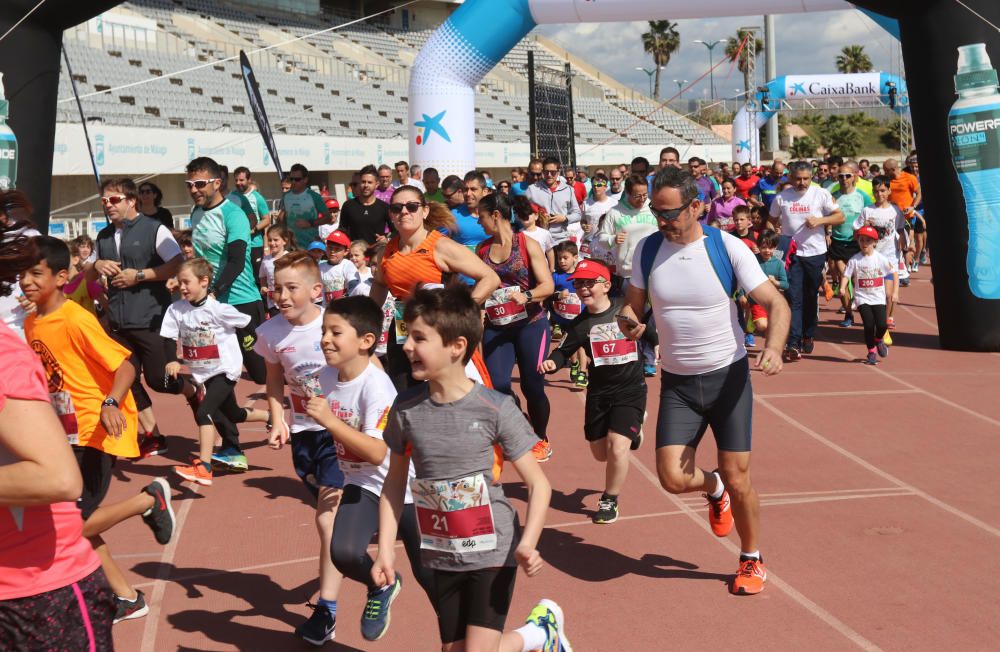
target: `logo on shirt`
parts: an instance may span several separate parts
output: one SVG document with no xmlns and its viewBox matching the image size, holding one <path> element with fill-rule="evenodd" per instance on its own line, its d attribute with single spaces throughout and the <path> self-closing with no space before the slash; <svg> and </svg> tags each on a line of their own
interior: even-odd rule
<svg viewBox="0 0 1000 652">
<path fill-rule="evenodd" d="M 296 348 L 293 344 L 285 347 L 277 347 L 275 350 L 276 353 L 283 354 L 288 353 L 292 353 L 296 352 Z"/>
<path fill-rule="evenodd" d="M 433 133 L 439 134 L 441 138 L 450 143 L 451 142 L 449 134 L 441 123 L 447 111 L 443 111 L 432 117 L 422 113 L 422 120 L 416 121 L 413 125 L 419 129 L 415 139 L 417 145 L 425 144 Z"/>
<path fill-rule="evenodd" d="M 59 364 L 54 356 L 43 342 L 36 339 L 31 342 L 31 347 L 41 361 L 47 378 L 48 390 L 50 394 L 54 394 L 63 390 L 64 384 L 64 380 L 63 373 Z"/>
</svg>

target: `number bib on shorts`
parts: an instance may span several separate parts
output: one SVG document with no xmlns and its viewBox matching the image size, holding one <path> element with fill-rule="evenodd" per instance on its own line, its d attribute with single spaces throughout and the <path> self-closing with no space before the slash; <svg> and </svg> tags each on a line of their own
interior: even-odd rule
<svg viewBox="0 0 1000 652">
<path fill-rule="evenodd" d="M 581 314 L 582 308 L 581 302 L 577 295 L 570 293 L 563 299 L 558 299 L 553 301 L 553 311 L 560 317 L 567 320 L 572 320 Z"/>
<path fill-rule="evenodd" d="M 294 423 L 305 424 L 310 420 L 306 410 L 306 405 L 311 398 L 323 395 L 317 373 L 312 375 L 305 375 L 296 377 L 290 393 L 290 402 Z"/>
<path fill-rule="evenodd" d="M 596 324 L 591 328 L 589 336 L 595 366 L 618 365 L 636 361 L 638 357 L 636 342 L 625 338 L 617 324 L 613 323 Z"/>
<path fill-rule="evenodd" d="M 71 396 L 68 391 L 61 391 L 50 394 L 51 402 L 64 429 L 69 444 L 74 445 L 79 445 L 78 425 L 75 409 Z"/>
<path fill-rule="evenodd" d="M 450 481 L 432 481 L 415 478 L 411 481 L 411 486 L 421 539 L 421 548 L 457 554 L 495 550 L 497 544 L 488 485 L 482 473 Z"/>
<path fill-rule="evenodd" d="M 497 326 L 502 326 L 526 319 L 527 315 L 525 306 L 518 303 L 511 298 L 512 294 L 520 292 L 520 288 L 511 286 L 497 289 L 485 303 L 485 310 L 490 324 Z"/>
<path fill-rule="evenodd" d="M 181 335 L 181 342 L 184 362 L 192 369 L 210 369 L 218 365 L 220 361 L 219 349 L 216 343 L 214 330 L 206 329 L 184 329 Z"/>
</svg>

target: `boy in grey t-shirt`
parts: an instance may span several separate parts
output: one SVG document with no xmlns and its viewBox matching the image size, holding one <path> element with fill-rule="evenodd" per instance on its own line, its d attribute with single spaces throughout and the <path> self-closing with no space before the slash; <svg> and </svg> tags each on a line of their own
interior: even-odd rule
<svg viewBox="0 0 1000 652">
<path fill-rule="evenodd" d="M 536 548 L 551 494 L 549 483 L 530 451 L 536 440 L 531 427 L 509 397 L 474 383 L 465 376 L 465 366 L 482 337 L 480 310 L 465 287 L 417 291 L 403 312 L 409 336 L 403 348 L 412 365 L 413 378 L 427 382 L 396 398 L 383 438 L 391 451 L 390 465 L 381 496 L 378 555 L 371 573 L 375 583 L 382 587 L 395 581 L 394 547 L 411 457 L 417 474 L 411 485 L 421 539 L 421 564 L 435 573 L 430 596 L 437 615 L 442 643 L 450 644 L 471 639 L 477 648 L 572 651 L 564 633 L 562 610 L 551 600 L 540 600 L 521 629 L 503 633 L 518 564 L 532 577 L 541 570 L 543 562 Z M 519 532 L 516 514 L 504 495 L 493 468 L 495 444 L 516 469 L 528 488 L 529 501 L 523 532 Z"/>
</svg>

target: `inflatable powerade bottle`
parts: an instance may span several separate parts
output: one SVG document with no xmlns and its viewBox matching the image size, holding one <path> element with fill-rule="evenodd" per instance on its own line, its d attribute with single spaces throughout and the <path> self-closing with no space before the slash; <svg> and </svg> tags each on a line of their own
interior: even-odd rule
<svg viewBox="0 0 1000 652">
<path fill-rule="evenodd" d="M 997 71 L 993 68 L 984 43 L 976 43 L 958 47 L 958 65 L 955 83 L 958 98 L 949 113 L 949 127 L 953 164 L 962 187 L 966 205 L 969 233 L 967 268 L 970 289 L 975 296 L 985 299 L 1000 299 L 1000 94 Z"/>
<path fill-rule="evenodd" d="M 13 189 L 16 183 L 17 169 L 17 158 L 18 148 L 15 136 L 11 129 L 7 126 L 9 103 L 5 98 L 2 80 L 3 76 L 0 72 L 0 191 L 5 191 Z"/>
</svg>

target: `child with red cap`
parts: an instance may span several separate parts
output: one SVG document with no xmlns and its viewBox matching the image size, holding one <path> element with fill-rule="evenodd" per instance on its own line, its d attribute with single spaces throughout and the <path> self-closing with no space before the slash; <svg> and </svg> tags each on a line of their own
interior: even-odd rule
<svg viewBox="0 0 1000 652">
<path fill-rule="evenodd" d="M 584 433 L 595 459 L 606 464 L 606 486 L 592 520 L 597 524 L 611 524 L 619 517 L 618 497 L 627 476 L 630 450 L 636 450 L 641 443 L 646 401 L 646 387 L 641 358 L 638 354 L 637 343 L 624 337 L 615 317 L 622 310 L 623 297 L 610 298 L 611 273 L 605 265 L 592 259 L 580 261 L 569 278 L 584 308 L 583 312 L 564 328 L 566 335 L 560 344 L 541 365 L 541 370 L 550 374 L 559 370 L 575 352 L 583 348 L 589 360 L 590 376 L 585 408 Z"/>
<path fill-rule="evenodd" d="M 335 230 L 326 237 L 326 260 L 319 264 L 323 289 L 323 296 L 325 304 L 345 296 L 360 282 L 357 268 L 347 257 L 351 244 L 351 239 L 343 231 Z"/>
<path fill-rule="evenodd" d="M 874 226 L 867 225 L 858 229 L 855 235 L 861 250 L 849 260 L 844 272 L 844 278 L 851 280 L 854 290 L 853 297 L 855 305 L 863 320 L 865 342 L 868 354 L 865 363 L 869 365 L 876 365 L 879 357 L 885 358 L 888 354 L 888 345 L 883 341 L 887 328 L 887 301 L 885 281 L 892 280 L 892 301 L 898 301 L 898 274 L 896 262 L 891 260 L 875 249 L 880 235 Z M 841 296 L 847 296 L 848 283 L 841 282 Z"/>
</svg>

